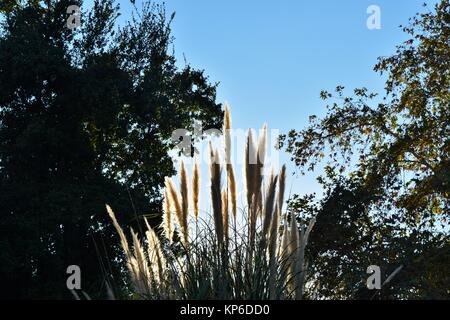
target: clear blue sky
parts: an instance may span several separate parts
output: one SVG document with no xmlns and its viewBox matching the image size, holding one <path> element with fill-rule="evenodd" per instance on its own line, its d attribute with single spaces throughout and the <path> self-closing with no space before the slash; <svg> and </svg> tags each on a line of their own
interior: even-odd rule
<svg viewBox="0 0 450 320">
<path fill-rule="evenodd" d="M 176 16 L 172 27 L 175 40 L 175 49 L 180 65 L 183 65 L 183 53 L 191 65 L 205 70 L 213 82 L 220 82 L 217 99 L 221 102 L 229 101 L 233 112 L 233 128 L 257 128 L 267 121 L 269 127 L 286 132 L 292 128 L 300 129 L 305 125 L 310 114 L 323 114 L 325 107 L 319 96 L 320 89 L 332 89 L 339 84 L 351 89 L 364 86 L 371 90 L 382 92 L 385 80 L 372 70 L 378 56 L 394 54 L 395 46 L 406 38 L 398 25 L 407 23 L 409 17 L 425 9 L 420 6 L 425 0 L 347 0 L 343 1 L 329 0 L 281 0 L 277 1 L 257 0 L 170 0 L 166 2 L 168 14 L 176 10 Z M 366 28 L 367 7 L 374 4 L 381 8 L 381 30 L 370 30 Z M 301 193 L 318 190 L 312 175 L 294 184 L 294 190 Z M 125 14 L 122 18 L 126 18 L 130 8 L 128 0 L 120 1 Z M 426 1 L 431 6 L 435 1 Z"/>
<path fill-rule="evenodd" d="M 395 45 L 400 43 L 405 37 L 398 26 L 407 22 L 408 17 L 421 10 L 422 0 L 347 0 L 343 1 L 329 0 L 283 0 L 277 1 L 255 0 L 228 0 L 224 1 L 200 0 L 169 0 L 167 4 L 168 11 L 177 11 L 173 27 L 176 53 L 181 63 L 183 52 L 191 65 L 205 69 L 212 81 L 220 81 L 218 99 L 230 102 L 233 109 L 234 125 L 240 127 L 258 127 L 264 122 L 269 122 L 270 127 L 286 130 L 303 127 L 310 113 L 321 113 L 324 109 L 323 102 L 317 98 L 321 89 L 331 89 L 340 84 L 349 88 L 362 86 L 381 91 L 384 84 L 383 79 L 372 70 L 378 56 L 394 54 Z M 373 3 L 381 7 L 382 30 L 368 30 L 366 26 L 366 8 Z"/>
</svg>

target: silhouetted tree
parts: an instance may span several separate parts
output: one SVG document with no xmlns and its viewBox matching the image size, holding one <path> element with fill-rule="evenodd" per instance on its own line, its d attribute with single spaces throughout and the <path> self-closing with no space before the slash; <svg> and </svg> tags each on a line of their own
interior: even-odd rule
<svg viewBox="0 0 450 320">
<path fill-rule="evenodd" d="M 414 16 L 404 31 L 412 37 L 398 47 L 394 56 L 380 58 L 374 70 L 387 73 L 386 92 L 382 100 L 364 88 L 354 90 L 354 96 L 346 97 L 342 86 L 336 87 L 336 95 L 323 91 L 320 96 L 326 100 L 334 99 L 327 107 L 329 113 L 322 119 L 310 116 L 311 125 L 300 131 L 293 130 L 280 141 L 292 155 L 292 160 L 303 170 L 313 170 L 318 162 L 329 152 L 329 161 L 325 168 L 326 176 L 319 179 L 326 189 L 325 198 L 315 203 L 311 197 L 295 198 L 291 201 L 291 208 L 302 211 L 301 218 L 317 213 L 318 222 L 311 235 L 310 255 L 313 262 L 311 276 L 316 278 L 321 294 L 326 297 L 429 298 L 448 298 L 449 278 L 445 270 L 448 263 L 448 220 L 450 213 L 450 6 L 449 0 L 441 0 L 433 10 Z M 399 273 L 397 286 L 371 296 L 364 292 L 367 266 L 377 264 L 389 273 L 402 263 L 406 268 Z"/>
<path fill-rule="evenodd" d="M 216 85 L 210 84 L 203 71 L 186 66 L 182 68 L 177 67 L 173 52 L 170 25 L 174 15 L 168 18 L 163 6 L 147 3 L 126 25 L 118 26 L 116 22 L 120 9 L 114 0 L 96 0 L 90 10 L 82 13 L 81 27 L 72 31 L 66 25 L 68 5 L 83 5 L 81 0 L 55 0 L 42 2 L 23 1 L 2 11 L 0 43 L 0 270 L 1 296 L 8 298 L 61 298 L 67 296 L 66 267 L 73 264 L 81 266 L 83 290 L 94 295 L 102 290 L 105 276 L 119 272 L 114 234 L 106 222 L 105 202 L 110 204 L 122 215 L 120 220 L 134 226 L 144 214 L 157 220 L 160 210 L 160 191 L 164 177 L 174 174 L 173 164 L 168 152 L 175 146 L 170 137 L 175 128 L 191 128 L 193 121 L 202 121 L 205 128 L 220 128 L 222 119 L 221 105 L 216 103 Z M 115 283 L 119 288 L 124 283 L 118 278 Z"/>
</svg>

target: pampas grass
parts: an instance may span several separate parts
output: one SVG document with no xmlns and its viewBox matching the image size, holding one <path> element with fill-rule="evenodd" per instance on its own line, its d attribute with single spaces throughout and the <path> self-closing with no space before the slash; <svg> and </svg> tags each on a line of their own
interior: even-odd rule
<svg viewBox="0 0 450 320">
<path fill-rule="evenodd" d="M 180 171 L 180 181 L 181 201 L 182 213 L 181 217 L 182 221 L 180 221 L 180 225 L 182 226 L 182 233 L 185 244 L 188 240 L 189 207 L 188 184 L 188 179 L 185 166 L 183 161 L 181 162 Z"/>
<path fill-rule="evenodd" d="M 199 195 L 200 187 L 200 172 L 199 165 L 197 160 L 195 160 L 195 162 L 193 172 L 192 185 L 192 189 L 193 211 L 196 222 L 198 220 L 199 208 L 199 199 L 200 193 Z"/>
<path fill-rule="evenodd" d="M 295 216 L 282 215 L 286 178 L 286 169 L 284 165 L 279 173 L 273 172 L 265 183 L 263 172 L 267 140 L 267 126 L 263 127 L 256 146 L 252 131 L 248 132 L 245 154 L 244 174 L 244 188 L 247 207 L 237 210 L 237 188 L 231 156 L 231 114 L 226 105 L 224 124 L 224 165 L 222 165 L 218 150 L 210 143 L 209 148 L 210 159 L 209 172 L 211 211 L 206 217 L 199 216 L 200 170 L 196 160 L 192 172 L 192 178 L 190 182 L 184 162 L 180 167 L 180 193 L 171 178 L 166 178 L 165 183 L 161 236 L 158 229 L 153 230 L 145 220 L 147 230 L 141 240 L 138 234 L 131 230 L 131 247 L 111 208 L 107 205 L 107 211 L 118 234 L 125 258 L 129 276 L 134 292 L 143 299 L 303 299 L 307 273 L 305 250 L 309 235 L 314 224 L 313 218 L 306 228 L 298 225 Z M 195 229 L 189 221 L 190 210 L 195 218 Z M 172 241 L 177 233 L 182 243 Z M 224 170 L 226 179 L 222 180 Z"/>
<path fill-rule="evenodd" d="M 181 200 L 179 199 L 181 198 L 177 189 L 171 178 L 166 177 L 165 182 L 166 190 L 168 190 L 169 202 L 172 204 L 175 211 L 179 228 L 182 236 L 182 240 L 185 245 L 188 241 L 188 227 L 186 223 L 185 224 L 186 220 L 184 216 L 186 212 L 183 208 L 181 201 L 185 201 L 185 199 Z"/>
<path fill-rule="evenodd" d="M 211 199 L 212 205 L 215 230 L 219 247 L 223 240 L 224 232 L 223 225 L 223 221 L 221 185 L 221 177 L 222 171 L 221 167 L 218 153 L 212 146 L 211 141 L 209 145 L 210 151 L 210 165 Z"/>
<path fill-rule="evenodd" d="M 163 221 L 162 226 L 165 237 L 169 240 L 169 243 L 172 243 L 174 233 L 174 229 L 173 225 L 171 208 L 170 197 L 168 190 L 166 189 L 164 193 L 163 208 Z"/>
<path fill-rule="evenodd" d="M 227 174 L 227 179 L 228 189 L 231 205 L 231 211 L 233 215 L 234 219 L 236 219 L 237 207 L 237 203 L 236 184 L 234 170 L 233 166 L 231 162 L 231 114 L 228 105 L 225 106 L 224 121 L 224 125 L 225 159 Z"/>
</svg>

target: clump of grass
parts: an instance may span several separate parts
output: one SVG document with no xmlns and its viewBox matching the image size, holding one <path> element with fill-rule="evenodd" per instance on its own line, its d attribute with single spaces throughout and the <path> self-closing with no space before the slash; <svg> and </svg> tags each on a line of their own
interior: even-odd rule
<svg viewBox="0 0 450 320">
<path fill-rule="evenodd" d="M 145 299 L 303 299 L 306 275 L 305 248 L 315 220 L 311 220 L 307 227 L 299 226 L 294 216 L 282 215 L 286 177 L 286 169 L 284 165 L 279 173 L 272 173 L 265 184 L 263 172 L 267 140 L 266 126 L 256 145 L 250 130 L 247 139 L 244 168 L 245 188 L 247 206 L 238 211 L 235 174 L 231 158 L 231 118 L 228 106 L 225 110 L 224 133 L 225 165 L 221 163 L 218 151 L 210 144 L 210 193 L 212 212 L 204 218 L 199 215 L 200 175 L 198 163 L 194 165 L 191 184 L 192 198 L 189 197 L 189 177 L 183 162 L 180 169 L 180 193 L 171 178 L 166 178 L 164 195 L 163 214 L 160 236 L 146 222 L 147 230 L 141 240 L 134 231 L 130 230 L 132 244 L 130 245 L 111 208 L 107 205 L 107 210 L 118 233 L 125 257 L 130 279 L 136 294 Z M 175 233 L 179 235 L 180 242 L 173 242 Z M 191 212 L 194 217 L 194 224 L 188 219 Z"/>
</svg>

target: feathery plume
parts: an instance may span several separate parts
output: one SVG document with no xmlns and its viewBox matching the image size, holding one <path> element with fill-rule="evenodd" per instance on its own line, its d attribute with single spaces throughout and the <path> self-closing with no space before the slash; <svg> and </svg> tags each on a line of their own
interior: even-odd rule
<svg viewBox="0 0 450 320">
<path fill-rule="evenodd" d="M 173 206 L 175 210 L 176 215 L 178 224 L 181 230 L 182 236 L 182 241 L 186 244 L 187 244 L 187 240 L 184 236 L 184 229 L 188 227 L 184 225 L 183 212 L 180 199 L 179 198 L 179 194 L 176 187 L 173 182 L 170 178 L 166 177 L 165 182 L 166 188 L 168 191 L 169 196 L 170 194 L 170 202 Z"/>
<path fill-rule="evenodd" d="M 164 192 L 163 209 L 164 213 L 163 214 L 162 228 L 164 232 L 164 234 L 169 241 L 169 243 L 172 243 L 173 239 L 173 235 L 174 231 L 172 223 L 171 206 L 169 193 L 167 187 Z"/>
<path fill-rule="evenodd" d="M 106 204 L 106 207 L 108 214 L 111 219 L 120 239 L 121 245 L 128 260 L 130 260 L 131 254 L 128 243 L 127 239 L 122 229 L 118 223 L 114 213 L 110 206 Z"/>
<path fill-rule="evenodd" d="M 231 116 L 230 111 L 228 105 L 225 105 L 224 120 L 224 124 L 223 128 L 224 132 L 225 152 L 225 164 L 227 165 L 231 164 Z"/>
<path fill-rule="evenodd" d="M 258 164 L 260 164 L 260 166 L 263 166 L 265 162 L 267 146 L 267 126 L 265 123 L 260 131 L 260 136 L 258 142 L 258 155 L 257 153 Z"/>
<path fill-rule="evenodd" d="M 144 284 L 144 280 L 142 278 L 142 273 L 144 269 L 143 260 L 136 257 L 134 255 L 131 251 L 127 240 L 123 230 L 118 223 L 114 213 L 108 204 L 106 206 L 107 211 L 119 236 L 122 248 L 124 252 L 126 259 L 126 263 L 131 279 L 132 283 L 136 290 L 139 294 L 143 295 L 147 293 L 147 285 Z M 138 252 L 143 253 L 140 250 L 140 246 L 136 247 L 134 243 L 134 247 L 135 254 Z M 133 241 L 134 242 L 136 236 L 132 230 Z"/>
<path fill-rule="evenodd" d="M 228 191 L 224 190 L 222 192 L 222 214 L 223 220 L 224 238 L 225 242 L 228 242 L 228 238 L 229 220 L 229 216 L 228 201 L 227 192 Z"/>
<path fill-rule="evenodd" d="M 182 210 L 183 230 L 182 230 L 184 238 L 186 243 L 188 239 L 188 228 L 189 206 L 188 185 L 188 181 L 186 169 L 184 163 L 184 161 L 181 161 L 180 172 L 180 188 L 182 204 Z"/>
<path fill-rule="evenodd" d="M 254 171 L 255 169 L 254 176 L 255 180 L 254 185 L 254 193 L 256 200 L 256 210 L 262 214 L 262 193 L 261 189 L 263 178 L 263 171 L 265 160 L 267 144 L 267 127 L 268 126 L 264 125 L 260 132 L 258 143 L 258 148 L 256 152 L 256 163 L 253 167 Z"/>
<path fill-rule="evenodd" d="M 211 142 L 209 143 L 210 153 L 210 161 L 211 159 L 210 168 L 211 192 L 211 196 L 215 226 L 216 233 L 219 245 L 223 242 L 223 227 L 222 210 L 221 187 L 221 166 L 219 162 L 219 157 L 218 152 L 213 149 Z"/>
<path fill-rule="evenodd" d="M 199 209 L 199 201 L 200 181 L 200 171 L 198 161 L 199 160 L 195 159 L 195 163 L 194 165 L 192 182 L 193 202 L 194 216 L 197 222 L 198 219 Z"/>
<path fill-rule="evenodd" d="M 247 200 L 248 210 L 251 210 L 252 204 L 252 200 L 254 192 L 255 178 L 254 176 L 255 172 L 254 167 L 256 163 L 256 159 L 255 148 L 252 131 L 251 128 L 248 132 L 245 152 L 244 167 L 244 173 L 245 177 L 246 187 Z"/>
<path fill-rule="evenodd" d="M 272 173 L 270 177 L 269 184 L 267 189 L 264 210 L 264 211 L 263 234 L 268 236 L 269 235 L 270 227 L 272 220 L 274 204 L 275 204 L 276 187 L 278 176 L 274 176 L 272 171 Z"/>
<path fill-rule="evenodd" d="M 228 184 L 229 191 L 230 195 L 231 205 L 231 211 L 233 215 L 234 219 L 236 219 L 237 209 L 237 197 L 236 184 L 233 165 L 232 167 L 231 163 L 227 168 Z"/>
<path fill-rule="evenodd" d="M 237 213 L 236 204 L 236 184 L 233 166 L 231 162 L 231 113 L 228 105 L 226 103 L 225 107 L 224 120 L 224 129 L 225 151 L 225 159 L 227 174 L 228 191 L 230 192 L 231 208 L 234 218 L 236 218 L 236 211 Z"/>
<path fill-rule="evenodd" d="M 138 238 L 137 233 L 135 233 L 133 229 L 130 226 L 130 232 L 132 236 L 134 252 L 134 255 L 136 259 L 139 273 L 140 273 L 142 277 L 147 275 L 147 265 L 143 248 L 141 245 L 141 243 Z"/>
<path fill-rule="evenodd" d="M 216 232 L 219 243 L 223 240 L 223 225 L 222 210 L 221 187 L 221 167 L 219 163 L 218 154 L 213 148 L 210 143 L 211 157 L 211 165 L 210 169 L 211 173 L 211 196 L 213 209 L 213 213 L 215 224 Z"/>
<path fill-rule="evenodd" d="M 156 270 L 152 270 L 155 275 L 157 280 L 161 281 L 164 275 L 166 261 L 165 260 L 160 241 L 154 230 L 150 226 L 146 218 L 145 223 L 147 227 L 146 236 L 148 244 L 148 258 L 151 263 L 151 266 L 155 267 L 156 265 Z"/>
<path fill-rule="evenodd" d="M 138 291 L 141 295 L 145 295 L 149 293 L 149 287 L 151 283 L 149 280 L 152 278 L 148 268 L 147 260 L 146 260 L 143 248 L 139 240 L 137 235 L 131 227 L 130 230 L 132 236 L 134 252 L 134 257 L 132 265 L 133 265 L 135 276 L 135 285 Z"/>
</svg>

